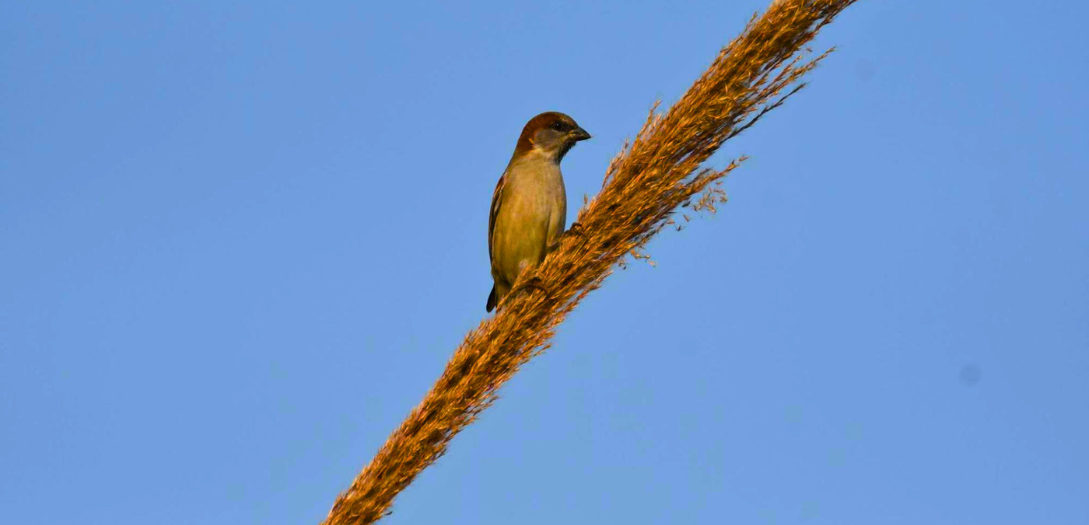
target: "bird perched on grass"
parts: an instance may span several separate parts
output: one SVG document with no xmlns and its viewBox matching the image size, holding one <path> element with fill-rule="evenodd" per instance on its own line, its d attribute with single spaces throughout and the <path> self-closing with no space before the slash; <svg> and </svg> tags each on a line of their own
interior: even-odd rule
<svg viewBox="0 0 1089 525">
<path fill-rule="evenodd" d="M 494 284 L 486 304 L 486 310 L 491 312 L 508 293 L 522 271 L 543 261 L 549 249 L 559 238 L 566 226 L 566 194 L 559 163 L 576 142 L 592 137 L 570 117 L 560 112 L 545 112 L 534 117 L 526 124 L 519 138 L 511 160 L 499 180 L 493 195 L 489 220 L 488 242 L 491 268 Z"/>
</svg>

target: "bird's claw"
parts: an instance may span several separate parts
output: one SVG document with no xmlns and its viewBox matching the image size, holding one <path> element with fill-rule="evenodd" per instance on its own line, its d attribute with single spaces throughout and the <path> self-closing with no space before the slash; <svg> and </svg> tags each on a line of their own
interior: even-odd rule
<svg viewBox="0 0 1089 525">
<path fill-rule="evenodd" d="M 550 294 L 550 289 L 544 285 L 543 280 L 537 276 L 533 276 L 522 280 L 512 289 L 512 294 L 518 292 L 528 289 L 535 289 L 547 295 Z"/>
<path fill-rule="evenodd" d="M 586 234 L 584 229 L 578 221 L 572 223 L 568 230 L 564 231 L 556 240 L 549 245 L 548 250 L 552 251 L 557 248 L 564 238 L 575 236 L 585 238 Z"/>
</svg>

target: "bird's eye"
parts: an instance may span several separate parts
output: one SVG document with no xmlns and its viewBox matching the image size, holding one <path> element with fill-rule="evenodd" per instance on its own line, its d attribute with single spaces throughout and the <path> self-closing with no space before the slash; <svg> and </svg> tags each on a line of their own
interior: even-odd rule
<svg viewBox="0 0 1089 525">
<path fill-rule="evenodd" d="M 564 129 L 564 123 L 560 121 L 555 121 L 551 126 L 551 128 L 557 131 L 563 131 Z"/>
</svg>

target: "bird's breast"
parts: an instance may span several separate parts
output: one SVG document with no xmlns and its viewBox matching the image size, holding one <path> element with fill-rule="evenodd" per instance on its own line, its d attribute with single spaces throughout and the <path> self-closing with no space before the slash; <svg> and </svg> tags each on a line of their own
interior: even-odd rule
<svg viewBox="0 0 1089 525">
<path fill-rule="evenodd" d="M 549 245 L 562 233 L 566 220 L 566 198 L 562 175 L 557 164 L 549 162 L 525 162 L 511 165 L 506 173 L 501 203 L 493 236 L 493 264 L 498 265 L 497 269 L 510 283 L 526 264 L 537 264 L 543 259 Z"/>
<path fill-rule="evenodd" d="M 555 207 L 562 202 L 565 208 L 566 200 L 565 188 L 561 172 L 558 164 L 548 161 L 529 161 L 522 164 L 514 165 L 508 173 L 508 187 L 504 189 L 513 200 L 520 201 L 517 206 L 529 208 L 526 212 L 534 212 L 542 214 L 555 213 Z"/>
</svg>

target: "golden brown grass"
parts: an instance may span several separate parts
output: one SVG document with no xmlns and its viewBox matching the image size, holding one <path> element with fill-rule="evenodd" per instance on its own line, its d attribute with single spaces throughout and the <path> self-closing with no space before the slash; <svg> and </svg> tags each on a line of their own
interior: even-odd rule
<svg viewBox="0 0 1089 525">
<path fill-rule="evenodd" d="M 448 442 L 497 399 L 497 390 L 528 360 L 548 348 L 557 325 L 630 254 L 643 258 L 639 251 L 657 232 L 672 224 L 673 213 L 684 207 L 713 210 L 725 198 L 717 183 L 738 164 L 738 160 L 719 170 L 699 168 L 725 141 L 744 130 L 804 85 L 797 82 L 828 53 L 806 61 L 806 46 L 823 26 L 856 0 L 775 0 L 764 14 L 753 18 L 739 37 L 725 47 L 703 75 L 665 115 L 653 111 L 635 139 L 616 156 L 608 167 L 602 191 L 578 213 L 579 233 L 566 235 L 557 247 L 524 283 L 532 281 L 534 286 L 517 286 L 496 314 L 468 334 L 429 393 L 392 434 L 373 459 L 334 504 L 325 522 L 330 525 L 371 524 L 387 513 L 396 495 L 429 465 L 445 453 Z"/>
</svg>

